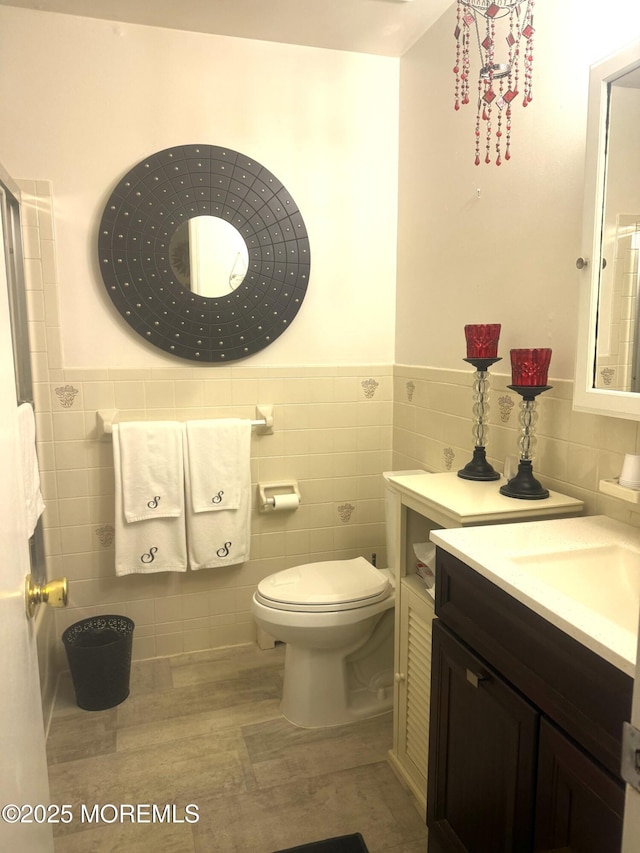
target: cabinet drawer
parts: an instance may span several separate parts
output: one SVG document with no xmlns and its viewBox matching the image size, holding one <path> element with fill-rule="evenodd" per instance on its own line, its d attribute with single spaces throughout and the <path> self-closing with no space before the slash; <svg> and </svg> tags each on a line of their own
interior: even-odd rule
<svg viewBox="0 0 640 853">
<path fill-rule="evenodd" d="M 511 683 L 618 778 L 621 752 L 622 723 L 630 718 L 633 680 L 622 672 L 519 602 L 458 559 L 439 548 L 437 554 L 436 613 L 463 641 L 471 646 Z"/>
</svg>

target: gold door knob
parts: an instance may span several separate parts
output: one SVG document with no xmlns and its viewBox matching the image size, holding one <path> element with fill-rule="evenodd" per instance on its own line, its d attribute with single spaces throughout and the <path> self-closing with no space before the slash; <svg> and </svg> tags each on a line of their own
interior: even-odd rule
<svg viewBox="0 0 640 853">
<path fill-rule="evenodd" d="M 36 585 L 30 573 L 25 580 L 25 599 L 27 615 L 31 618 L 34 615 L 36 606 L 41 603 L 48 604 L 53 607 L 66 607 L 68 603 L 68 583 L 67 578 L 61 578 L 50 581 L 43 586 Z"/>
</svg>

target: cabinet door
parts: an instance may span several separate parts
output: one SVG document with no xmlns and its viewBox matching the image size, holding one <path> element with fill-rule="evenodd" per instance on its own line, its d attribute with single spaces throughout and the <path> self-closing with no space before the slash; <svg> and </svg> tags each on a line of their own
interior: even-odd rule
<svg viewBox="0 0 640 853">
<path fill-rule="evenodd" d="M 622 827 L 625 795 L 623 784 L 611 776 L 547 720 L 541 721 L 537 798 L 535 848 L 536 853 L 564 850 L 574 853 L 617 853 L 621 850 Z"/>
<path fill-rule="evenodd" d="M 398 703 L 395 723 L 397 727 L 397 756 L 403 775 L 424 810 L 426 799 L 431 663 L 431 624 L 434 617 L 434 607 L 432 601 L 420 587 L 418 592 L 411 588 L 409 581 L 403 580 L 400 589 L 400 626 L 398 650 L 398 668 L 396 678 L 398 689 Z"/>
<path fill-rule="evenodd" d="M 430 853 L 449 851 L 476 853 L 529 853 L 533 848 L 533 813 L 535 790 L 535 773 L 539 716 L 538 711 L 455 637 L 438 619 L 433 622 L 433 647 L 427 814 Z"/>
</svg>

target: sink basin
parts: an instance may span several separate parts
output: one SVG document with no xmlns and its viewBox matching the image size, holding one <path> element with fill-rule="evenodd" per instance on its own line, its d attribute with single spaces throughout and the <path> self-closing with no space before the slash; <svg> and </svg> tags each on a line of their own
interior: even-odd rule
<svg viewBox="0 0 640 853">
<path fill-rule="evenodd" d="M 638 617 L 640 598 L 640 553 L 618 545 L 607 545 L 546 553 L 513 556 L 510 561 L 532 576 L 564 595 L 594 611 L 625 630 L 635 634 L 638 628 Z"/>
<path fill-rule="evenodd" d="M 432 540 L 522 603 L 624 672 L 635 678 L 640 606 L 640 528 L 602 516 L 579 517 L 431 531 Z"/>
</svg>

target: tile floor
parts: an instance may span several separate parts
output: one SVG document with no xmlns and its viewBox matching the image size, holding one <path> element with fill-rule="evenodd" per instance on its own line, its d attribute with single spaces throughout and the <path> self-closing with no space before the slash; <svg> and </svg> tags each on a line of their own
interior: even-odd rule
<svg viewBox="0 0 640 853">
<path fill-rule="evenodd" d="M 116 708 L 94 713 L 77 709 L 69 677 L 61 683 L 48 741 L 51 802 L 71 805 L 72 822 L 56 826 L 55 852 L 65 853 L 266 853 L 334 835 L 361 832 L 371 853 L 425 853 L 427 830 L 415 804 L 385 761 L 392 740 L 391 715 L 331 729 L 305 730 L 292 726 L 279 713 L 284 647 L 263 651 L 250 645 L 133 663 L 130 698 Z M 176 820 L 154 821 L 150 808 L 139 811 L 140 821 L 133 821 L 125 805 L 176 806 L 163 814 Z M 101 822 L 89 822 L 94 804 L 100 808 Z M 194 809 L 185 810 L 189 804 L 197 806 L 198 822 L 192 822 Z"/>
</svg>

